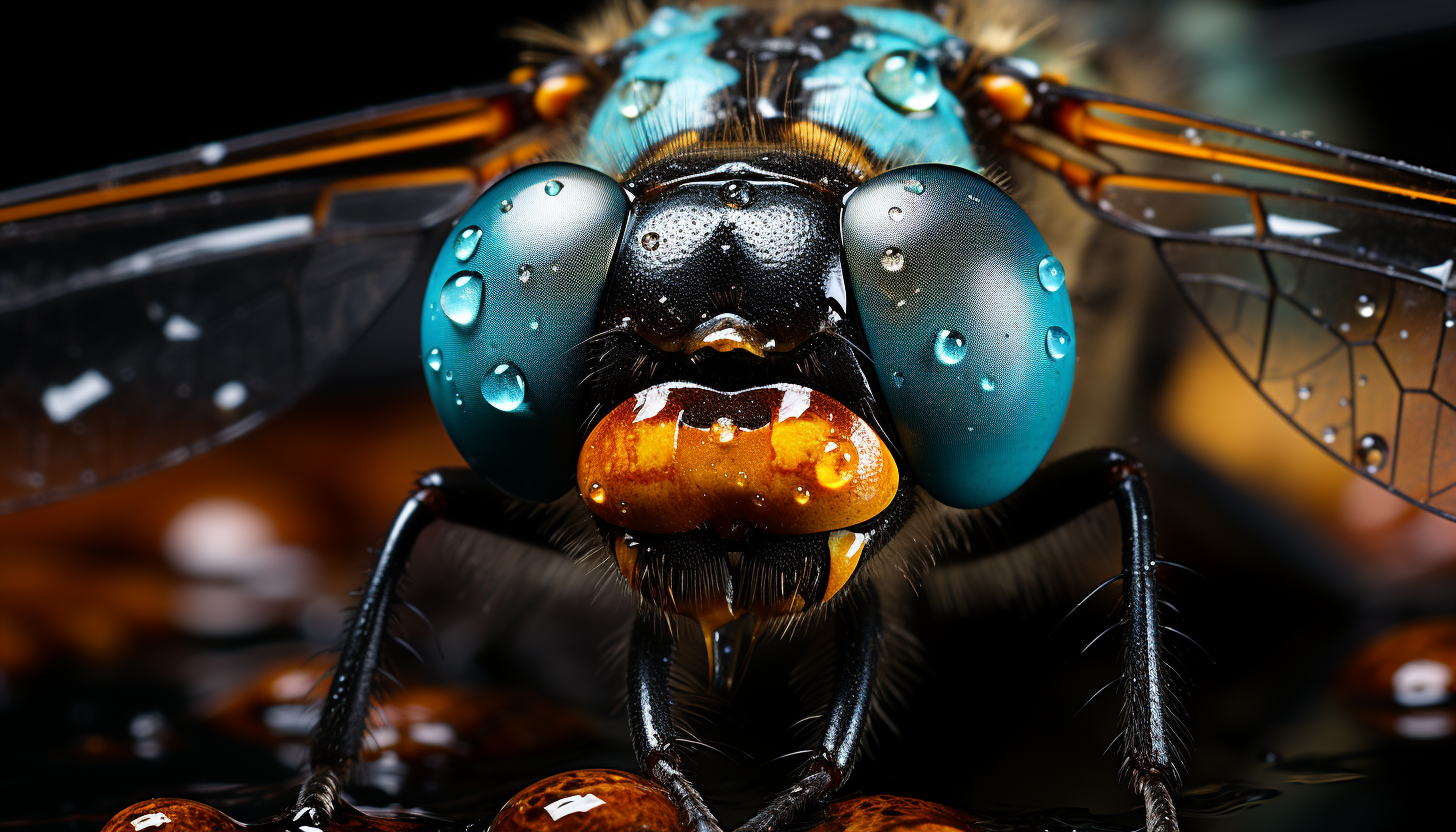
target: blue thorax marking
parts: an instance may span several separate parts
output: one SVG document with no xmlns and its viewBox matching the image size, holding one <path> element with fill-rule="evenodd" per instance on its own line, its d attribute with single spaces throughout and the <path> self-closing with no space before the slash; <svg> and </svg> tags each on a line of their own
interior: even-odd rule
<svg viewBox="0 0 1456 832">
<path fill-rule="evenodd" d="M 937 162 L 979 170 L 964 123 L 964 110 L 934 72 L 933 64 L 944 49 L 960 42 L 947 30 L 926 16 L 904 10 L 846 6 L 842 11 L 859 25 L 847 49 L 833 58 L 808 67 L 801 78 L 802 94 L 793 115 L 857 135 L 874 154 L 896 165 L 917 162 Z M 721 35 L 717 21 L 744 12 L 740 7 L 726 6 L 690 12 L 672 8 L 658 8 L 645 26 L 626 39 L 641 49 L 623 60 L 622 74 L 604 99 L 591 123 L 585 150 L 585 163 L 619 177 L 652 145 L 688 129 L 712 133 L 724 117 L 720 92 L 741 82 L 739 69 L 709 56 L 709 50 Z M 918 105 L 933 97 L 934 105 L 913 112 L 886 102 L 885 85 L 898 79 L 881 75 L 881 94 L 865 75 L 879 64 L 881 73 L 887 65 L 904 75 L 911 69 L 894 60 L 894 53 L 915 52 L 930 60 L 931 73 L 915 76 L 920 85 Z"/>
</svg>

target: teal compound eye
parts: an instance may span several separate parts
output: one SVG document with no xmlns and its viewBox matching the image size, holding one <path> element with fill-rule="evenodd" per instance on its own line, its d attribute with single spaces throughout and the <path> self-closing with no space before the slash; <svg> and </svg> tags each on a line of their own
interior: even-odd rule
<svg viewBox="0 0 1456 832">
<path fill-rule="evenodd" d="M 454 444 L 475 471 L 514 497 L 539 503 L 554 500 L 574 488 L 582 409 L 580 386 L 585 356 L 581 344 L 592 332 L 602 291 L 628 211 L 628 197 L 616 181 L 598 171 L 572 164 L 546 162 L 513 172 L 489 188 L 460 219 L 437 257 L 427 287 L 421 323 L 421 353 L 430 396 Z"/>
<path fill-rule="evenodd" d="M 976 172 L 944 165 L 915 165 L 891 171 L 860 185 L 845 202 L 841 230 L 846 263 L 881 390 L 900 437 L 907 462 L 922 486 L 940 502 L 960 509 L 991 505 L 1015 491 L 1040 465 L 1057 434 L 1070 398 L 1076 361 L 1072 314 L 1062 267 L 1027 214 L 1005 193 Z"/>
</svg>

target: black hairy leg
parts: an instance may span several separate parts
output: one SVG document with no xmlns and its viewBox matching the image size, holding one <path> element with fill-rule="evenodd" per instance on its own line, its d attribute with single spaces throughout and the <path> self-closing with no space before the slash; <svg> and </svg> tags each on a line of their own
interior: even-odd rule
<svg viewBox="0 0 1456 832">
<path fill-rule="evenodd" d="M 409 556 L 422 531 L 436 520 L 446 520 L 545 545 L 550 543 L 533 511 L 464 468 L 442 468 L 429 472 L 416 481 L 415 488 L 401 506 L 368 579 L 360 591 L 359 603 L 349 624 L 310 749 L 309 776 L 301 790 L 292 815 L 292 827 L 317 830 L 326 826 L 331 819 L 347 769 L 360 755 L 372 700 L 377 688 L 384 641 L 387 636 L 397 592 Z"/>
<path fill-rule="evenodd" d="M 980 526 L 964 525 L 965 535 L 955 537 L 939 554 L 940 562 L 963 562 L 1015 548 L 1065 524 L 1107 500 L 1115 504 L 1119 515 L 1122 571 L 1102 586 L 1121 580 L 1123 596 L 1121 667 L 1121 745 L 1123 773 L 1145 804 L 1147 832 L 1175 832 L 1179 828 L 1172 797 L 1179 783 L 1179 762 L 1171 715 L 1173 701 L 1163 651 L 1156 550 L 1150 496 L 1140 463 L 1122 450 L 1099 449 L 1080 452 L 1042 467 L 1021 488 L 994 508 L 997 522 Z"/>
<path fill-rule="evenodd" d="M 739 828 L 739 832 L 766 832 L 783 828 L 839 787 L 850 775 L 867 720 L 874 691 L 882 627 L 878 599 L 871 585 L 840 602 L 834 613 L 836 649 L 834 682 L 828 712 L 821 722 L 823 731 L 795 783 Z M 675 642 L 660 621 L 642 617 L 634 627 L 629 654 L 629 727 L 640 768 L 668 790 L 690 832 L 720 832 L 703 799 L 682 770 L 679 739 L 673 724 L 669 684 Z"/>
</svg>

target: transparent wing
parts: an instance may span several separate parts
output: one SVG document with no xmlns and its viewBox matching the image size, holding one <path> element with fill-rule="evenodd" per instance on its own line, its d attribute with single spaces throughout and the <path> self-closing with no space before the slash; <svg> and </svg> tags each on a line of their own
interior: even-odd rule
<svg viewBox="0 0 1456 832">
<path fill-rule="evenodd" d="M 1358 472 L 1435 512 L 1456 520 L 1456 304 L 1453 300 L 1453 260 L 1456 256 L 1456 177 L 1313 141 L 1059 84 L 1012 77 L 1025 83 L 1024 110 L 992 85 L 991 101 L 1008 122 L 1004 140 L 1010 148 L 1060 176 L 1074 197 L 1092 214 L 1151 238 L 1183 293 L 1236 365 L 1267 399 L 1307 436 Z"/>
<path fill-rule="evenodd" d="M 541 153 L 540 142 L 501 142 L 531 117 L 529 86 L 503 84 L 380 108 L 0 193 L 0 425 L 0 513 L 31 506 L 185 459 L 250 429 L 303 394 L 370 324 L 416 270 L 427 269 L 450 224 L 495 173 Z"/>
</svg>

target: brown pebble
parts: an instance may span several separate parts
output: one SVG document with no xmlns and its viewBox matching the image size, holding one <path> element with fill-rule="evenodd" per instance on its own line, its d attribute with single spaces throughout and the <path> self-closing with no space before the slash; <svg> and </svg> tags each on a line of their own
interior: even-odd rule
<svg viewBox="0 0 1456 832">
<path fill-rule="evenodd" d="M 589 769 L 563 773 L 542 780 L 522 790 L 501 809 L 490 826 L 490 832 L 668 832 L 680 832 L 677 812 L 664 790 L 653 782 L 634 774 L 606 769 Z"/>
<path fill-rule="evenodd" d="M 810 832 L 980 832 L 983 828 L 974 816 L 939 804 L 911 798 L 883 795 L 848 798 L 831 803 L 821 812 L 817 823 L 810 828 Z"/>
</svg>

